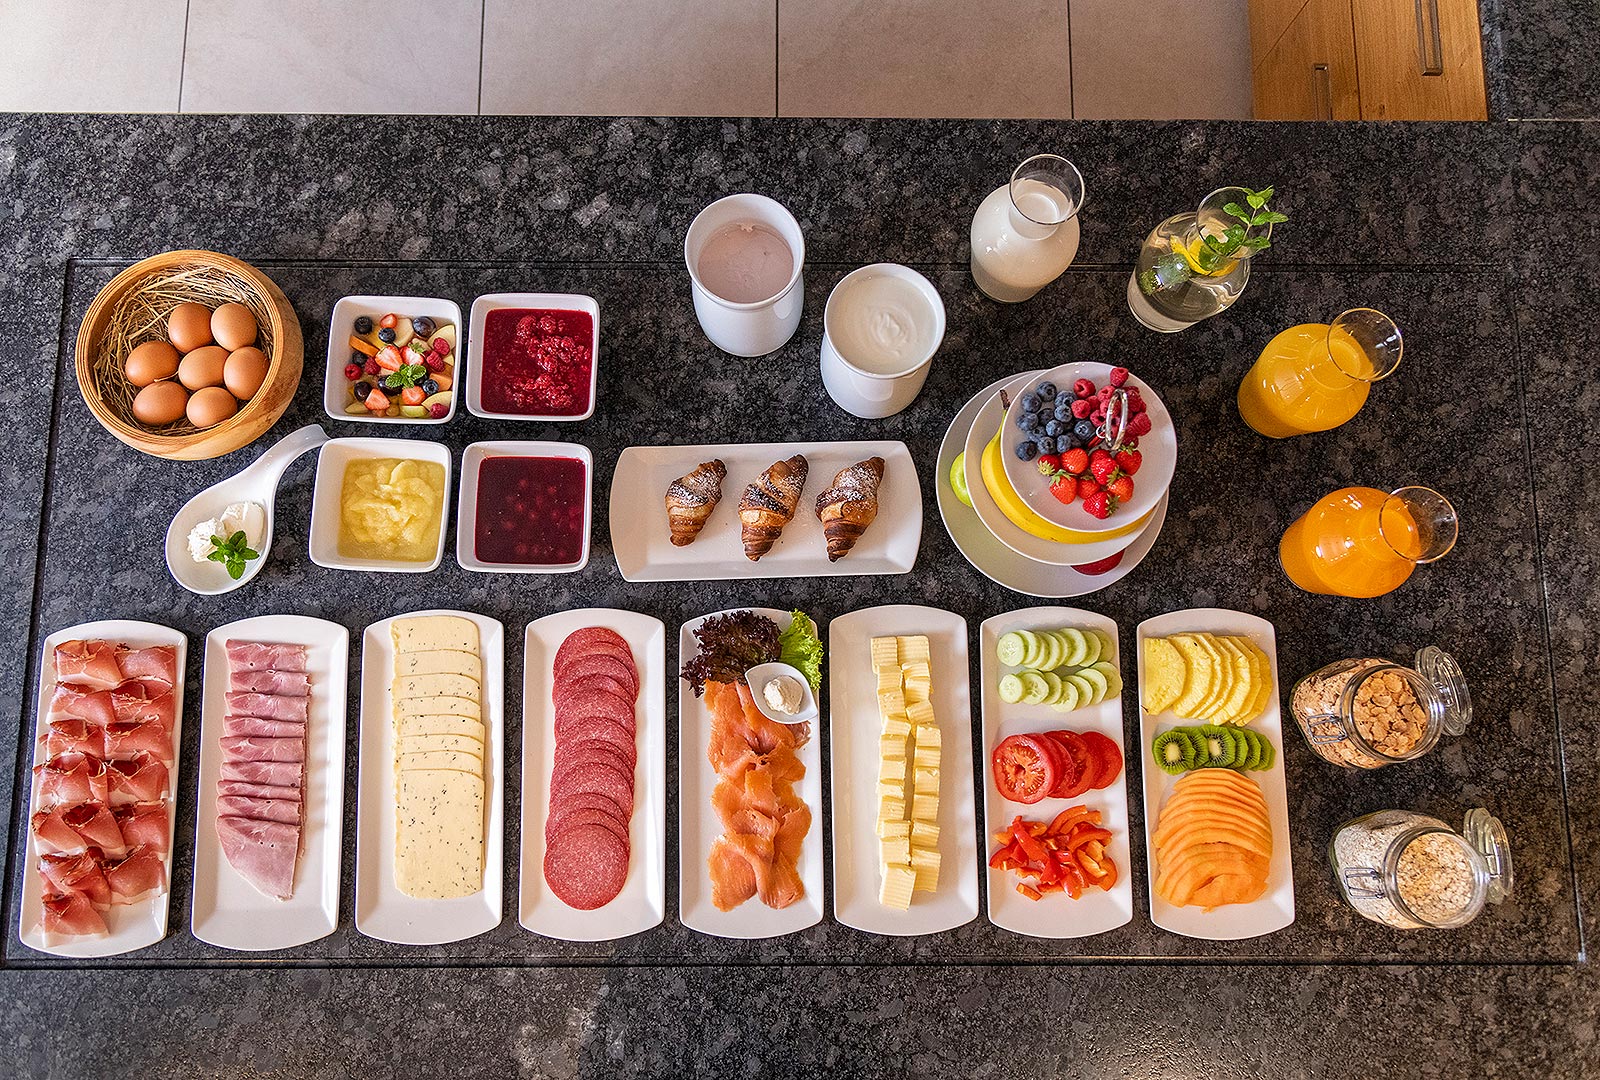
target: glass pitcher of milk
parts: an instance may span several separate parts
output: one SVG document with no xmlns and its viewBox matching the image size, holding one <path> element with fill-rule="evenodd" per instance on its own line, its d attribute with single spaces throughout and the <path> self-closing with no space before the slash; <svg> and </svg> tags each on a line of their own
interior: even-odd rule
<svg viewBox="0 0 1600 1080">
<path fill-rule="evenodd" d="M 1079 225 L 1076 217 L 1084 202 L 1084 182 L 1079 170 L 1069 161 L 1057 155 L 1040 154 L 1023 161 L 1013 173 L 1009 183 L 990 193 L 979 206 L 971 226 L 971 269 L 976 285 L 990 298 L 1010 304 L 1027 300 L 1065 271 L 1075 256 L 1079 241 Z"/>
</svg>

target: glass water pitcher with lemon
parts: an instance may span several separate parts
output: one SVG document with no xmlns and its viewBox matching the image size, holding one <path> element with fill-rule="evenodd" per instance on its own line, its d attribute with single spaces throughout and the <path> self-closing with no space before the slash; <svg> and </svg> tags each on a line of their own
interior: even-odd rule
<svg viewBox="0 0 1600 1080">
<path fill-rule="evenodd" d="M 1242 187 L 1223 187 L 1207 195 L 1197 210 L 1170 217 L 1154 228 L 1145 241 L 1126 289 L 1131 312 L 1145 328 L 1173 334 L 1227 309 L 1238 299 L 1249 279 L 1251 258 L 1269 245 L 1273 225 L 1288 218 L 1267 206 L 1273 189 L 1258 192 Z"/>
</svg>

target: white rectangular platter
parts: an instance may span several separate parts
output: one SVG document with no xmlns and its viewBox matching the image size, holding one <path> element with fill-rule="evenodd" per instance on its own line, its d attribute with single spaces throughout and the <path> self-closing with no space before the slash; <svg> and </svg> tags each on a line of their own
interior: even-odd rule
<svg viewBox="0 0 1600 1080">
<path fill-rule="evenodd" d="M 1254 615 L 1226 609 L 1198 608 L 1173 612 L 1144 621 L 1138 626 L 1141 736 L 1144 783 L 1145 821 L 1148 879 L 1152 922 L 1162 929 L 1185 936 L 1213 940 L 1236 940 L 1266 935 L 1291 925 L 1295 916 L 1289 823 L 1283 755 L 1279 676 L 1273 624 Z M 1143 660 L 1145 639 L 1187 632 L 1207 632 L 1247 637 L 1265 652 L 1270 662 L 1273 691 L 1267 710 L 1249 725 L 1269 740 L 1276 752 L 1271 769 L 1242 774 L 1258 783 L 1268 807 L 1274 843 L 1266 894 L 1250 904 L 1225 905 L 1206 912 L 1195 906 L 1175 907 L 1154 894 L 1157 870 L 1151 838 L 1159 823 L 1160 812 L 1177 778 L 1166 774 L 1156 763 L 1150 748 L 1154 737 L 1169 728 L 1199 721 L 1180 720 L 1170 712 L 1152 716 L 1143 709 Z"/>
<path fill-rule="evenodd" d="M 133 905 L 117 905 L 102 913 L 110 933 L 101 937 L 83 937 L 48 943 L 40 922 L 43 912 L 41 875 L 34 870 L 40 855 L 26 818 L 23 823 L 27 836 L 18 932 L 21 943 L 38 951 L 64 957 L 101 957 L 122 954 L 154 944 L 166 936 L 173 863 L 172 853 L 176 819 L 176 793 L 178 788 L 187 643 L 184 633 L 155 623 L 131 620 L 102 620 L 75 625 L 50 634 L 42 644 L 36 716 L 30 760 L 38 765 L 43 750 L 38 740 L 48 729 L 50 704 L 56 688 L 53 655 L 57 644 L 74 639 L 103 639 L 121 643 L 135 649 L 168 644 L 176 647 L 175 683 L 172 689 L 175 705 L 172 733 L 174 760 L 169 769 L 166 797 L 169 811 L 168 854 L 163 858 L 167 886 L 157 895 Z M 38 802 L 40 782 L 36 774 L 30 774 L 29 818 Z"/>
<path fill-rule="evenodd" d="M 611 541 L 621 575 L 628 581 L 703 580 L 901 574 L 911 571 L 920 545 L 923 517 L 920 485 L 909 449 L 900 441 L 865 441 L 630 447 L 620 454 L 610 490 Z M 737 506 L 746 488 L 772 464 L 799 453 L 807 457 L 809 473 L 794 516 L 771 551 L 755 563 L 744 556 Z M 815 509 L 817 495 L 830 487 L 837 471 L 875 455 L 885 461 L 877 517 L 845 558 L 829 563 L 823 529 Z M 713 458 L 723 460 L 728 473 L 722 483 L 722 497 L 695 542 L 680 548 L 670 543 L 664 500 L 668 484 Z"/>
<path fill-rule="evenodd" d="M 665 915 L 665 631 L 660 619 L 620 609 L 595 608 L 559 612 L 534 621 L 525 629 L 522 772 L 522 838 L 520 872 L 519 923 L 527 929 L 551 937 L 574 941 L 598 941 L 625 937 L 658 925 Z M 547 887 L 544 877 L 545 826 L 549 808 L 549 785 L 555 757 L 555 712 L 551 693 L 555 653 L 572 632 L 593 625 L 614 630 L 628 642 L 638 668 L 640 688 L 636 714 L 637 750 L 633 810 L 629 831 L 630 861 L 626 884 L 616 898 L 598 909 L 583 911 L 568 906 Z"/>
<path fill-rule="evenodd" d="M 409 613 L 368 625 L 363 638 L 358 796 L 358 818 L 355 919 L 358 930 L 368 936 L 400 944 L 433 945 L 461 940 L 489 931 L 501 922 L 504 813 L 504 629 L 496 619 L 466 611 L 428 610 Z M 454 614 L 478 625 L 483 666 L 482 709 L 486 732 L 486 816 L 483 890 L 469 896 L 450 899 L 420 899 L 403 894 L 395 885 L 394 862 L 396 803 L 394 776 L 395 743 L 391 687 L 394 671 L 394 650 L 391 627 L 396 618 Z"/>
<path fill-rule="evenodd" d="M 195 874 L 191 928 L 196 938 L 221 947 L 243 951 L 284 950 L 331 934 L 337 924 L 341 870 L 349 631 L 336 623 L 299 615 L 269 615 L 237 621 L 211 630 L 205 644 L 196 829 Z M 311 684 L 305 767 L 304 816 L 292 897 L 284 902 L 263 894 L 232 868 L 221 849 L 216 829 L 216 800 L 222 762 L 221 740 L 230 678 L 226 644 L 231 640 L 300 645 L 307 647 L 307 671 Z"/>
<path fill-rule="evenodd" d="M 709 711 L 686 680 L 678 679 L 680 739 L 680 812 L 679 867 L 680 921 L 689 928 L 712 936 L 745 939 L 771 938 L 795 932 L 819 923 L 823 914 L 823 812 L 819 722 L 814 722 L 810 739 L 796 751 L 807 772 L 794 788 L 812 811 L 812 823 L 804 839 L 798 867 L 806 895 L 786 908 L 770 909 L 756 896 L 728 912 L 719 911 L 713 903 L 707 862 L 712 845 L 723 829 L 710 801 L 718 779 L 707 755 L 710 727 Z M 698 653 L 694 632 L 711 614 L 687 621 L 680 630 L 679 667 Z M 773 619 L 781 629 L 788 626 L 789 612 L 765 608 L 742 608 Z"/>
<path fill-rule="evenodd" d="M 1008 704 L 999 700 L 998 685 L 1001 675 L 1011 670 L 998 662 L 996 650 L 999 639 L 1009 631 L 1072 628 L 1102 630 L 1114 641 L 1113 655 L 1104 658 L 1120 669 L 1120 634 L 1116 622 L 1103 615 L 1071 607 L 1043 606 L 1007 612 L 984 621 L 980 633 L 983 727 L 984 825 L 989 920 L 1012 932 L 1040 938 L 1069 939 L 1099 934 L 1130 922 L 1133 908 L 1129 845 L 1129 815 L 1122 696 L 1109 696 L 1098 704 L 1061 714 L 1046 705 Z M 1101 825 L 1112 833 L 1105 850 L 1116 867 L 1117 877 L 1112 889 L 1089 888 L 1076 901 L 1064 893 L 1048 893 L 1035 902 L 1016 891 L 1020 879 L 1015 872 L 987 868 L 989 853 L 996 845 L 992 834 L 1009 825 L 1015 817 L 1049 821 L 1065 809 L 1078 804 L 1102 811 Z M 997 744 L 1010 735 L 1063 729 L 1081 732 L 1094 730 L 1112 739 L 1123 753 L 1124 767 L 1116 780 L 1105 788 L 1087 791 L 1074 798 L 1048 798 L 1029 806 L 1003 799 L 995 786 L 991 758 Z"/>
<path fill-rule="evenodd" d="M 976 917 L 979 909 L 977 827 L 972 768 L 971 706 L 968 683 L 967 624 L 961 616 L 940 609 L 909 605 L 892 605 L 858 610 L 829 622 L 829 725 L 832 771 L 834 915 L 840 923 L 871 933 L 898 936 L 931 934 L 964 925 Z M 941 865 L 937 891 L 916 894 L 904 912 L 880 904 L 879 842 L 876 834 L 880 720 L 877 699 L 877 683 L 871 661 L 871 638 L 892 635 L 926 635 L 929 643 L 933 676 L 931 701 L 942 739 L 939 811 Z"/>
</svg>

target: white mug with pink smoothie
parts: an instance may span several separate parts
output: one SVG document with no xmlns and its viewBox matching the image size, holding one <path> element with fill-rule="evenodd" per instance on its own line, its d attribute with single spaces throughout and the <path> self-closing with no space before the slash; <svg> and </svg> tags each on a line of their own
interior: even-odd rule
<svg viewBox="0 0 1600 1080">
<path fill-rule="evenodd" d="M 797 221 L 780 203 L 761 195 L 744 193 L 727 196 L 710 204 L 695 218 L 686 235 L 684 248 L 697 318 L 709 339 L 722 350 L 736 356 L 755 357 L 771 353 L 786 343 L 798 327 L 803 307 L 803 279 L 804 241 Z"/>
</svg>

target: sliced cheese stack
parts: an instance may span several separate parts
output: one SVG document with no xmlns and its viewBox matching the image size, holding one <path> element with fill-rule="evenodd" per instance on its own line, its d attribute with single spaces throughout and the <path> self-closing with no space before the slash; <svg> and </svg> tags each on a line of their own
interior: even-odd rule
<svg viewBox="0 0 1600 1080">
<path fill-rule="evenodd" d="M 917 891 L 935 891 L 940 867 L 938 818 L 942 742 L 930 699 L 931 681 L 929 645 L 925 636 L 879 637 L 870 642 L 881 724 L 877 831 L 880 842 L 881 904 L 904 911 Z"/>
<path fill-rule="evenodd" d="M 400 891 L 417 898 L 453 898 L 474 894 L 483 888 L 486 739 L 482 710 L 482 664 L 477 625 L 460 616 L 423 616 L 395 620 L 391 627 L 396 651 L 392 691 L 395 731 L 396 849 L 395 882 Z"/>
</svg>

